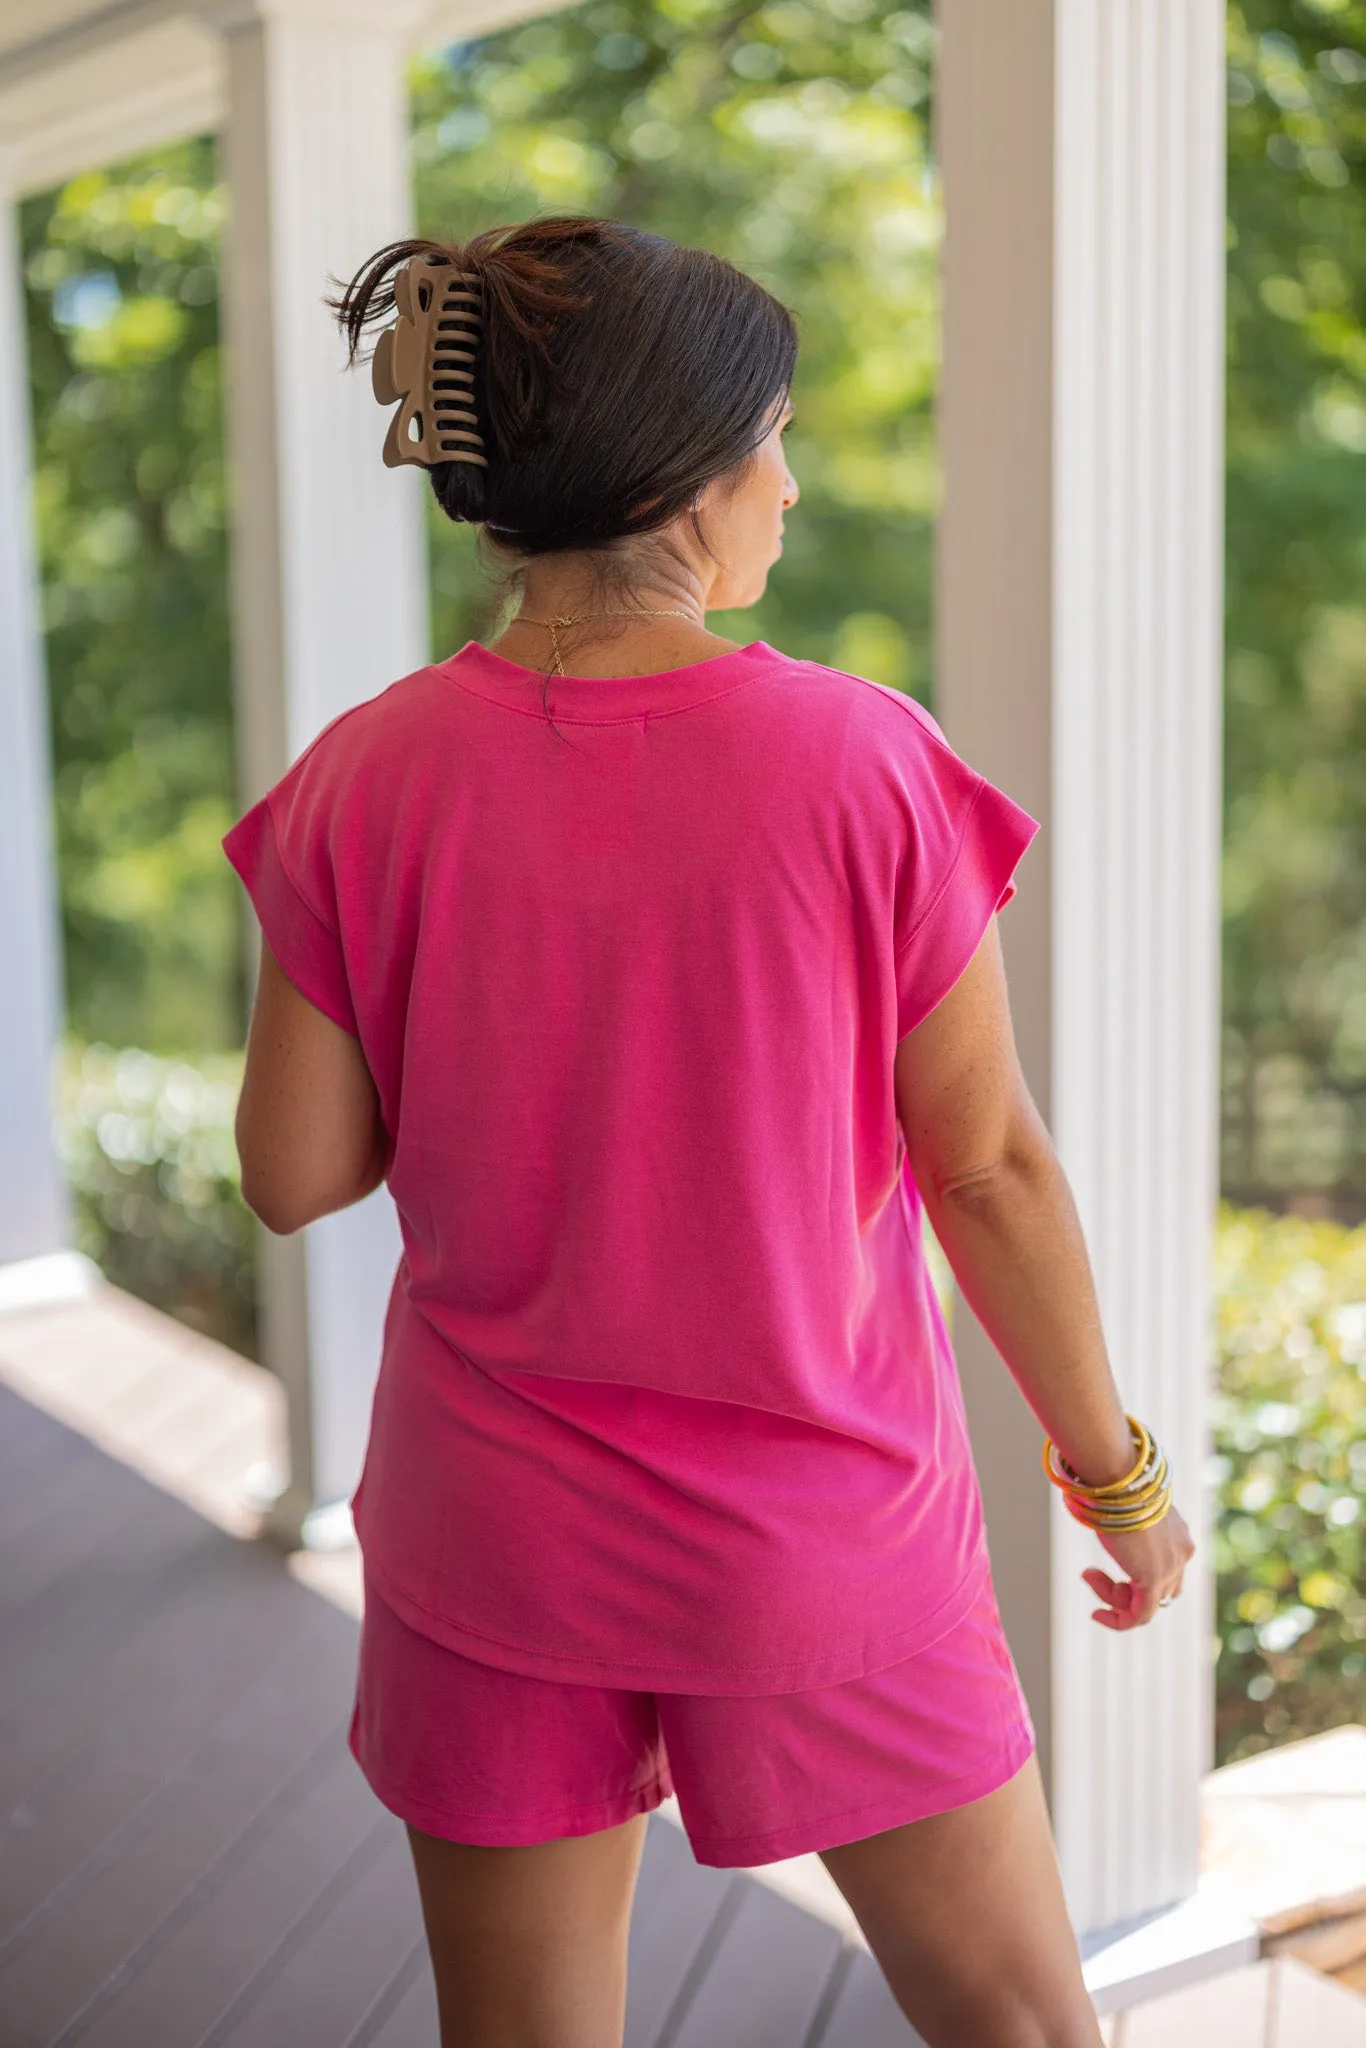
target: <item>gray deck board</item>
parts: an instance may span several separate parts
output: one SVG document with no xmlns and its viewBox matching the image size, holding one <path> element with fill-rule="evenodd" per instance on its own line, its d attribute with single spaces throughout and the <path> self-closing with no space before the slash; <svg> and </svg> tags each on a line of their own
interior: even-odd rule
<svg viewBox="0 0 1366 2048">
<path fill-rule="evenodd" d="M 25 1570 L 29 1557 L 21 1556 L 13 1573 L 14 1600 L 0 1615 L 7 1655 L 0 1671 L 0 1716 L 41 1685 L 55 1666 L 72 1655 L 81 1642 L 118 1629 L 126 1612 L 143 1596 L 148 1582 L 173 1563 L 184 1540 L 177 1503 L 162 1500 L 155 1511 L 125 1500 L 107 1519 L 91 1519 L 81 1531 L 81 1545 L 62 1543 L 46 1559 L 40 1542 L 33 1552 L 34 1569 Z M 5 1578 L 12 1578 L 7 1560 Z"/>
<path fill-rule="evenodd" d="M 17 1825 L 31 1831 L 66 1781 L 102 1748 L 107 1761 L 102 1773 L 92 1760 L 90 1785 L 97 1798 L 84 1823 L 89 1830 L 113 1825 L 132 1801 L 153 1789 L 251 1684 L 264 1664 L 304 1626 L 310 1604 L 276 1562 L 213 1531 L 181 1560 L 153 1609 L 136 1614 L 125 1633 L 104 1641 L 93 1665 L 75 1686 L 63 1659 L 40 1712 L 6 1728 L 0 1766 L 0 1809 L 21 1806 Z M 14 1893 L 0 1879 L 0 1931 L 10 1924 Z"/>
<path fill-rule="evenodd" d="M 61 1526 L 53 1531 L 35 1531 L 20 1542 L 8 1537 L 3 1542 L 5 1561 L 0 1609 L 9 1642 L 37 1618 L 60 1612 L 68 1653 L 76 1644 L 82 1595 L 95 1628 L 113 1609 L 144 1589 L 160 1558 L 169 1562 L 183 1544 L 183 1532 L 168 1513 L 162 1517 L 146 1514 L 139 1503 L 111 1498 L 83 1502 L 78 1527 L 64 1505 Z M 34 1682 L 36 1675 L 28 1665 L 8 1673 L 14 1691 Z"/>
<path fill-rule="evenodd" d="M 53 1506 L 53 1476 L 64 1455 L 64 1447 L 51 1420 L 6 1389 L 0 1387 L 0 1435 L 5 1438 L 7 1483 L 0 1505 L 0 1541 L 8 1560 L 16 1556 L 15 1545 L 31 1522 L 50 1514 Z M 4 1599 L 9 1570 L 0 1584 L 0 1599 Z"/>
<path fill-rule="evenodd" d="M 355 1655 L 355 1623 L 297 1585 L 271 1551 L 235 1540 L 8 1392 L 0 1413 L 0 1497 L 9 1473 L 40 1457 L 61 1517 L 24 1517 L 6 1545 L 4 1583 L 29 1582 L 0 1620 L 0 1931 L 0 2039 L 6 2048 L 49 2048 L 79 2041 L 196 2048 L 324 1905 L 344 1871 L 402 1833 L 377 1804 L 344 1747 Z M 399 1959 L 422 1938 L 411 1895 Z M 361 2006 L 323 2048 L 341 2048 L 365 2013 Z M 43 1586 L 42 1561 L 56 1546 L 60 1565 Z"/>
<path fill-rule="evenodd" d="M 384 1827 L 371 1855 L 357 1862 L 351 1873 L 274 1969 L 254 1982 L 237 2015 L 214 2029 L 205 2048 L 312 2048 L 346 2041 L 408 1960 L 420 1922 L 416 1887 L 405 1834 L 396 1822 Z"/>
<path fill-rule="evenodd" d="M 250 1592 L 222 1555 L 220 1532 L 204 1528 L 190 1536 L 178 1535 L 171 1555 L 161 1557 L 141 1588 L 122 1610 L 90 1632 L 78 1633 L 31 1687 L 0 1716 L 0 1813 L 6 1813 L 74 1747 L 93 1732 L 100 1722 L 153 1681 L 152 1667 L 163 1683 L 172 1683 L 186 1633 L 194 1638 L 196 1603 L 221 1593 L 241 1610 L 250 1604 Z M 222 1560 L 222 1585 L 214 1583 L 213 1563 Z M 254 1591 L 255 1570 L 246 1573 Z"/>
<path fill-rule="evenodd" d="M 87 1737 L 65 1751 L 42 1780 L 31 1787 L 0 1833 L 0 1955 L 9 1936 L 87 1856 L 152 1800 L 226 1721 L 230 1728 L 240 1701 L 260 1684 L 260 1669 L 318 1629 L 315 1607 L 288 1582 L 276 1589 L 279 1596 L 264 1612 L 253 1607 L 237 1627 L 224 1594 L 221 1573 L 205 1573 L 204 1600 L 173 1659 L 148 1658 L 148 1680 Z M 334 1660 L 330 1673 L 339 1706 L 349 1674 Z M 22 1847 L 22 1856 L 6 1857 L 2 1851 L 12 1840 Z"/>
<path fill-rule="evenodd" d="M 924 2048 L 923 2039 L 900 2012 L 877 1965 L 865 1951 L 857 1952 L 839 1990 L 819 2039 L 819 2048 Z"/>
<path fill-rule="evenodd" d="M 102 1566 L 105 1543 L 132 1528 L 143 1540 L 172 1541 L 172 1530 L 183 1532 L 183 1523 L 174 1519 L 185 1512 L 178 1504 L 159 1495 L 165 1514 L 156 1516 L 136 1475 L 83 1444 L 73 1453 L 69 1432 L 44 1415 L 42 1435 L 26 1443 L 14 1430 L 16 1398 L 0 1388 L 0 1432 L 7 1483 L 6 1509 L 9 1505 L 8 1479 L 13 1468 L 17 1490 L 26 1495 L 23 1514 L 15 1509 L 0 1515 L 0 1553 L 5 1561 L 0 1576 L 0 1611 L 7 1617 L 6 1627 L 23 1608 L 45 1598 L 55 1583 L 74 1568 Z"/>
<path fill-rule="evenodd" d="M 397 1983 L 397 1996 L 374 2026 L 363 2028 L 345 2048 L 438 2048 L 438 2015 L 435 1987 L 423 1944 L 410 1967 L 401 1973 Z"/>
<path fill-rule="evenodd" d="M 303 1930 L 357 1875 L 395 1825 L 377 1806 L 348 1755 L 330 1747 L 273 1805 L 269 1812 L 204 1875 L 180 1907 L 106 1985 L 70 2039 L 90 2048 L 145 2048 L 154 2041 L 166 2048 L 196 2048 L 234 2012 L 256 1977 L 282 1964 Z"/>
<path fill-rule="evenodd" d="M 703 1945 L 738 1882 L 732 1874 L 697 1864 L 681 1832 L 661 1817 L 653 1817 L 647 1832 L 630 1932 L 624 2048 L 654 2048 L 664 2024 L 683 1995 Z"/>
<path fill-rule="evenodd" d="M 842 1951 L 842 1935 L 785 1899 L 751 1881 L 744 1885 L 737 1909 L 680 2024 L 669 2029 L 666 2048 L 770 2048 L 802 2048 L 817 2017 L 823 1993 Z"/>
<path fill-rule="evenodd" d="M 80 1803 L 91 1771 L 104 1767 L 99 1753 L 83 1774 L 64 1781 L 60 1836 L 69 1845 L 65 1874 L 0 1951 L 0 2010 L 22 2011 L 54 2036 L 83 2010 L 121 1963 L 151 1940 L 212 1862 L 229 1851 L 326 1745 L 339 1752 L 345 1729 L 334 1718 L 345 1669 L 319 1630 L 307 1634 L 256 1684 L 206 1741 L 114 1830 L 87 1852 L 82 1848 Z M 51 1856 L 53 1815 L 47 1815 L 43 1832 Z"/>
</svg>

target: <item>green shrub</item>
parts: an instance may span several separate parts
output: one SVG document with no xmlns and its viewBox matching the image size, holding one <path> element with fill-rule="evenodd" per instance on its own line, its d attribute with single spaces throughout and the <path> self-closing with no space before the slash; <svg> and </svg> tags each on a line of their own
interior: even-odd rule
<svg viewBox="0 0 1366 2048">
<path fill-rule="evenodd" d="M 1219 1211 L 1215 1258 L 1216 1389 L 1213 1418 L 1218 1514 L 1215 1561 L 1218 1584 L 1217 1754 L 1221 1762 L 1364 1716 L 1366 1689 L 1366 1597 L 1362 1584 L 1366 1486 L 1366 1228 L 1224 1206 Z"/>
<path fill-rule="evenodd" d="M 240 1052 L 191 1060 L 159 1057 L 138 1049 L 68 1043 L 58 1070 L 58 1118 L 61 1147 L 74 1199 L 77 1243 L 115 1283 L 250 1357 L 256 1356 L 256 1298 L 253 1219 L 241 1200 L 232 1124 L 243 1064 Z"/>
</svg>

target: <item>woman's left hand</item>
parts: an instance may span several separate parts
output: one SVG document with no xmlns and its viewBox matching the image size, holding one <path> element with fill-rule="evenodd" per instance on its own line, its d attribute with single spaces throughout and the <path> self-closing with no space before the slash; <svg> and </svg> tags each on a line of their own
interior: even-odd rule
<svg viewBox="0 0 1366 2048">
<path fill-rule="evenodd" d="M 1104 1548 L 1127 1577 L 1117 1580 L 1099 1568 L 1087 1568 L 1081 1576 L 1104 1605 L 1093 1612 L 1095 1622 L 1120 1632 L 1151 1622 L 1158 1609 L 1180 1595 L 1185 1567 L 1194 1553 L 1194 1545 L 1184 1521 L 1176 1510 L 1171 1507 L 1161 1521 L 1148 1530 L 1123 1534 L 1097 1533 Z"/>
</svg>

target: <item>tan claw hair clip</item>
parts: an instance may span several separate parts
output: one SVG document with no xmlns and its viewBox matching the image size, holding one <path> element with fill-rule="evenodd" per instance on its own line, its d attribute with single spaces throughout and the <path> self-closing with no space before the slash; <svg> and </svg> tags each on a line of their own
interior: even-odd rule
<svg viewBox="0 0 1366 2048">
<path fill-rule="evenodd" d="M 396 322 L 379 336 L 372 362 L 372 388 L 381 405 L 399 404 L 389 426 L 382 455 L 387 467 L 411 463 L 428 467 L 452 461 L 488 466 L 474 405 L 474 366 L 482 329 L 482 299 L 478 281 L 452 263 L 414 257 L 394 278 Z"/>
</svg>

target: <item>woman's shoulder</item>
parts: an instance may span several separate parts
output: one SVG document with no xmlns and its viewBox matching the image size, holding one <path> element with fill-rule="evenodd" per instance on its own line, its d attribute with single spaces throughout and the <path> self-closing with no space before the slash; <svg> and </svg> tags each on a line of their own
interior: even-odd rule
<svg viewBox="0 0 1366 2048">
<path fill-rule="evenodd" d="M 811 660 L 781 655 L 775 649 L 790 686 L 806 694 L 814 709 L 825 706 L 862 737 L 871 757 L 883 752 L 908 761 L 922 760 L 929 771 L 948 763 L 962 763 L 935 717 L 925 705 L 904 690 Z"/>
<path fill-rule="evenodd" d="M 451 694 L 436 665 L 425 665 L 383 687 L 376 694 L 334 714 L 295 758 L 287 774 L 317 780 L 347 781 L 370 766 L 409 757 L 414 740 L 422 736 L 431 743 L 442 706 Z"/>
</svg>

